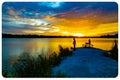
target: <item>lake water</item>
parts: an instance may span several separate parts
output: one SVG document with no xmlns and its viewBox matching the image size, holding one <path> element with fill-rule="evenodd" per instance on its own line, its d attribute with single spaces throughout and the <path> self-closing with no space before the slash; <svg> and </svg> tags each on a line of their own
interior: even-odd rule
<svg viewBox="0 0 120 80">
<path fill-rule="evenodd" d="M 73 38 L 2 38 L 2 60 L 3 64 L 1 65 L 5 65 L 11 63 L 8 61 L 14 61 L 15 58 L 24 52 L 28 52 L 32 55 L 35 56 L 39 54 L 44 54 L 44 55 L 51 52 L 58 52 L 59 50 L 59 45 L 61 45 L 63 47 L 73 47 Z M 114 43 L 114 40 L 118 40 L 118 38 L 90 38 L 91 42 L 94 46 L 93 47 L 102 49 L 103 50 L 110 50 L 112 47 Z M 83 44 L 89 40 L 89 38 L 76 38 L 76 47 L 82 47 Z"/>
</svg>

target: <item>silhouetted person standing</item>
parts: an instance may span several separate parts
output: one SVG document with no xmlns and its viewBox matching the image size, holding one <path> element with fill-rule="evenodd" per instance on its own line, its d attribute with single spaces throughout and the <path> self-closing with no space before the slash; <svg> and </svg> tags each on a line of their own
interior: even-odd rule
<svg viewBox="0 0 120 80">
<path fill-rule="evenodd" d="M 76 46 L 76 41 L 74 37 L 73 40 L 74 50 L 75 52 Z"/>
<path fill-rule="evenodd" d="M 117 48 L 117 40 L 114 40 L 114 47 Z"/>
</svg>

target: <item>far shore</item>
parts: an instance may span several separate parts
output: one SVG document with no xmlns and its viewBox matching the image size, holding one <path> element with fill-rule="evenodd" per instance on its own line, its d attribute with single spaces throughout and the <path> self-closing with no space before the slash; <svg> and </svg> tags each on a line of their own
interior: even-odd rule
<svg viewBox="0 0 120 80">
<path fill-rule="evenodd" d="M 10 34 L 2 34 L 2 38 L 118 38 L 118 34 L 113 35 L 109 35 L 97 36 L 53 36 L 39 35 L 24 35 Z"/>
</svg>

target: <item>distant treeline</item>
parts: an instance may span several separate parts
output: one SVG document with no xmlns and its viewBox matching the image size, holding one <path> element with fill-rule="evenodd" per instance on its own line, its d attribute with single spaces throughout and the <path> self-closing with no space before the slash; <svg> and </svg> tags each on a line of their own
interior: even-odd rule
<svg viewBox="0 0 120 80">
<path fill-rule="evenodd" d="M 116 35 L 105 35 L 99 37 L 103 38 L 118 38 L 118 34 L 114 34 Z"/>
<path fill-rule="evenodd" d="M 77 39 L 77 36 L 51 36 L 37 35 L 24 35 L 10 34 L 2 34 L 2 38 L 71 38 L 76 37 Z M 89 36 L 80 37 L 83 38 L 118 38 L 118 34 L 114 34 L 116 35 L 109 35 L 97 36 L 87 37 Z"/>
<path fill-rule="evenodd" d="M 20 35 L 8 34 L 2 34 L 2 38 L 72 38 L 74 36 L 50 36 L 38 35 Z"/>
</svg>

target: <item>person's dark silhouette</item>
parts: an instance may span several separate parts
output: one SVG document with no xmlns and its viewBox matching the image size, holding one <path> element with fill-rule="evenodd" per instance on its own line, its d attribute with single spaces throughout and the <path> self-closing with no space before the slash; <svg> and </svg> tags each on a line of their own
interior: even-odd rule
<svg viewBox="0 0 120 80">
<path fill-rule="evenodd" d="M 74 37 L 73 40 L 74 50 L 75 52 L 76 46 L 76 41 Z"/>
<path fill-rule="evenodd" d="M 88 43 L 90 46 L 91 44 L 91 40 L 89 38 Z"/>
<path fill-rule="evenodd" d="M 92 47 L 94 45 L 91 44 L 91 40 L 90 39 L 85 43 L 85 47 Z"/>
<path fill-rule="evenodd" d="M 117 48 L 117 40 L 114 40 L 114 47 Z"/>
<path fill-rule="evenodd" d="M 92 47 L 94 45 L 91 44 L 91 40 L 89 38 L 88 43 L 88 47 Z"/>
</svg>

